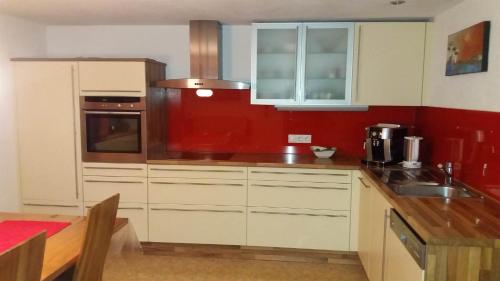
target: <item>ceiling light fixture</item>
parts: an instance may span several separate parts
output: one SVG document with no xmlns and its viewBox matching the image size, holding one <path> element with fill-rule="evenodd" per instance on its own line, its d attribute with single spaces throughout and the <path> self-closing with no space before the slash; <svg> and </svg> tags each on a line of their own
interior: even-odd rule
<svg viewBox="0 0 500 281">
<path fill-rule="evenodd" d="M 397 6 L 400 5 L 404 4 L 407 2 L 404 0 L 393 0 L 389 2 L 391 3 L 389 4 Z"/>
</svg>

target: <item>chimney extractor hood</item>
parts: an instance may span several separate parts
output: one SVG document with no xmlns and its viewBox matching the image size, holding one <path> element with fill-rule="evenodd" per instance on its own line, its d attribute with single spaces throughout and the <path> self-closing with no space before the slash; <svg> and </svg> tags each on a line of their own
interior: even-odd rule
<svg viewBox="0 0 500 281">
<path fill-rule="evenodd" d="M 155 82 L 155 87 L 166 88 L 179 88 L 202 89 L 249 89 L 250 85 L 244 82 L 234 81 L 222 80 L 222 36 L 221 27 L 219 21 L 207 20 L 191 20 L 190 24 L 190 71 L 191 77 L 184 79 L 169 79 Z"/>
</svg>

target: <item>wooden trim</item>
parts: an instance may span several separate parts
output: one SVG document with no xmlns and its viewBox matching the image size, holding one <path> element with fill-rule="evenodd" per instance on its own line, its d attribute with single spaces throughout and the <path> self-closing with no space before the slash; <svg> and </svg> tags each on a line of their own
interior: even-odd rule
<svg viewBox="0 0 500 281">
<path fill-rule="evenodd" d="M 254 260 L 277 261 L 293 262 L 316 263 L 346 264 L 361 265 L 358 256 L 356 252 L 329 251 L 323 250 L 314 250 L 294 249 L 267 247 L 238 246 L 218 245 L 185 244 L 171 243 L 142 242 L 143 249 L 145 255 L 156 255 L 186 257 L 209 257 L 231 259 Z"/>
<path fill-rule="evenodd" d="M 76 61 L 74 62 L 83 61 L 113 61 L 136 62 L 144 62 L 163 65 L 165 68 L 166 64 L 165 63 L 148 58 L 105 58 L 89 57 L 61 58 L 33 58 L 23 57 L 19 57 L 17 58 L 11 58 L 10 61 Z"/>
</svg>

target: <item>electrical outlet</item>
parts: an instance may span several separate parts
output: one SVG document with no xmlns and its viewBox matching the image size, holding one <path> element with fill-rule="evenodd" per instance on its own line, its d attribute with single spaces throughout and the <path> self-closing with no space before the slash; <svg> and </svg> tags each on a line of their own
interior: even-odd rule
<svg viewBox="0 0 500 281">
<path fill-rule="evenodd" d="M 312 136 L 310 135 L 303 135 L 293 134 L 289 134 L 288 137 L 288 143 L 309 143 L 309 145 L 312 141 Z"/>
</svg>

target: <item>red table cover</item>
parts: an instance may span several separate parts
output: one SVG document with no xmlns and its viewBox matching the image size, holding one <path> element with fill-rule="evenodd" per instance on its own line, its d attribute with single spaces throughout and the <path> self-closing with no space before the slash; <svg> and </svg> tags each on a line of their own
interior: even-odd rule
<svg viewBox="0 0 500 281">
<path fill-rule="evenodd" d="M 16 220 L 6 220 L 0 223 L 0 253 L 1 253 L 22 242 L 43 231 L 46 231 L 47 238 L 57 233 L 72 223 L 66 222 L 40 221 Z"/>
</svg>

